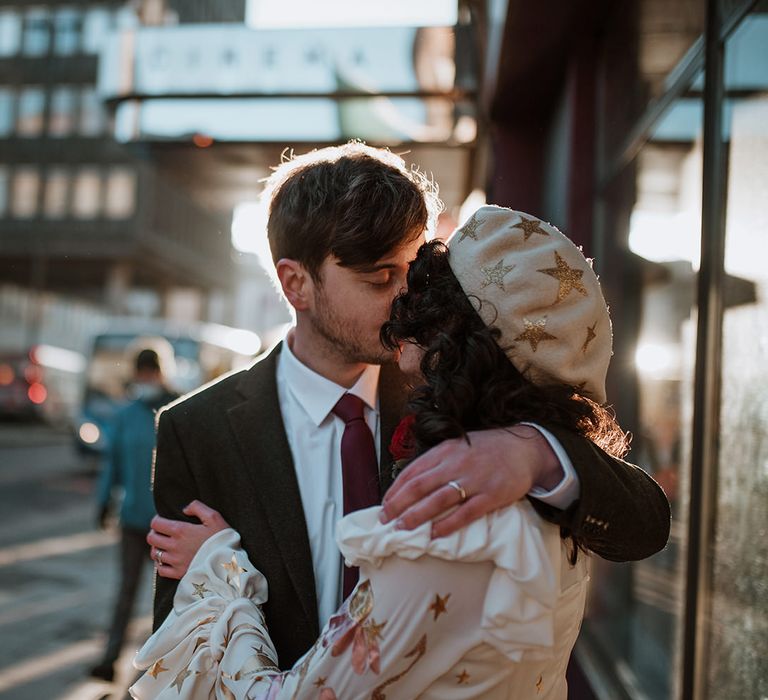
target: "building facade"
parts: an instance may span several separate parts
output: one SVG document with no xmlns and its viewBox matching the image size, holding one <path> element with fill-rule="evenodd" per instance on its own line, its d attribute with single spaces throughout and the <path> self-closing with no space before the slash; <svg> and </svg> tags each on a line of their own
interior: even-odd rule
<svg viewBox="0 0 768 700">
<path fill-rule="evenodd" d="M 130 148 L 114 140 L 113 118 L 97 91 L 98 63 L 105 40 L 116 31 L 133 27 L 152 17 L 149 7 L 109 1 L 84 3 L 60 2 L 36 3 L 0 2 L 0 278 L 6 288 L 22 289 L 36 297 L 56 295 L 58 301 L 69 298 L 90 305 L 94 314 L 171 315 L 180 309 L 184 320 L 206 319 L 208 298 L 231 288 L 233 268 L 228 217 L 200 206 L 139 147 Z M 21 322 L 35 325 L 35 314 Z M 32 329 L 27 335 L 34 342 L 38 334 Z"/>
</svg>

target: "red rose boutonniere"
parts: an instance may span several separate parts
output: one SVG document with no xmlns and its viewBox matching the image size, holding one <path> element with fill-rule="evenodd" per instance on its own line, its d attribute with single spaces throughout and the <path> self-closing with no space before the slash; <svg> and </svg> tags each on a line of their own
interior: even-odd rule
<svg viewBox="0 0 768 700">
<path fill-rule="evenodd" d="M 389 447 L 390 453 L 395 460 L 409 459 L 414 456 L 415 446 L 412 431 L 412 427 L 415 421 L 415 414 L 409 414 L 402 419 L 394 431 Z"/>
</svg>

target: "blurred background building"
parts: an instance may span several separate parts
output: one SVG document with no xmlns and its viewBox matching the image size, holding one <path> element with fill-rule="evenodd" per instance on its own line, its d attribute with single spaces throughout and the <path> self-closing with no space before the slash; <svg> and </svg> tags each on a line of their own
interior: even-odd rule
<svg viewBox="0 0 768 700">
<path fill-rule="evenodd" d="M 286 148 L 301 151 L 354 138 L 389 147 L 434 176 L 447 207 L 437 232 L 442 236 L 484 201 L 523 209 L 553 222 L 593 255 L 613 312 L 615 352 L 608 389 L 621 423 L 635 434 L 630 459 L 650 469 L 673 503 L 672 537 L 666 550 L 636 565 L 594 561 L 592 594 L 572 673 L 572 697 L 638 700 L 768 698 L 768 445 L 768 305 L 766 301 L 768 232 L 768 4 L 763 0 L 540 0 L 465 0 L 371 3 L 270 0 L 145 0 L 138 2 L 0 2 L 0 350 L 25 355 L 32 348 L 99 387 L 93 368 L 115 367 L 124 348 L 144 333 L 167 338 L 191 385 L 253 355 L 289 318 L 264 271 L 264 209 L 258 198 L 261 182 Z M 0 392 L 14 370 L 10 361 L 0 367 Z M 111 340 L 116 325 L 125 331 L 120 341 Z"/>
</svg>

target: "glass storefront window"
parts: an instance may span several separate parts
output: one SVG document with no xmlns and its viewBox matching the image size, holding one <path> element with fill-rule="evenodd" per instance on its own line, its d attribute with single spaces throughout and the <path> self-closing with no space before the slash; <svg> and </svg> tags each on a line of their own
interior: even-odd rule
<svg viewBox="0 0 768 700">
<path fill-rule="evenodd" d="M 101 207 L 101 175 L 97 167 L 83 167 L 77 173 L 74 180 L 72 210 L 74 217 L 82 219 L 91 219 L 98 217 Z"/>
<path fill-rule="evenodd" d="M 45 92 L 41 86 L 27 86 L 20 91 L 18 101 L 18 108 L 16 120 L 16 132 L 19 136 L 26 137 L 33 137 L 38 136 L 42 133 L 44 124 Z"/>
<path fill-rule="evenodd" d="M 0 137 L 5 137 L 11 134 L 13 126 L 14 92 L 8 88 L 0 88 Z"/>
<path fill-rule="evenodd" d="M 18 12 L 11 10 L 0 10 L 0 57 L 6 57 L 15 55 L 19 51 L 21 36 L 22 21 L 21 16 Z"/>
<path fill-rule="evenodd" d="M 34 218 L 37 214 L 38 204 L 38 196 L 40 184 L 40 176 L 37 166 L 20 166 L 15 169 L 13 177 L 13 185 L 11 205 L 11 213 L 15 218 L 24 219 Z"/>
<path fill-rule="evenodd" d="M 616 324 L 614 330 L 616 351 L 609 381 L 620 424 L 634 434 L 630 460 L 643 466 L 659 482 L 669 498 L 672 510 L 672 529 L 668 546 L 650 559 L 620 566 L 593 558 L 593 586 L 585 630 L 621 670 L 623 681 L 647 697 L 661 700 L 675 697 L 680 661 L 688 505 L 686 496 L 690 477 L 690 456 L 696 328 L 695 290 L 700 253 L 702 157 L 702 111 L 699 99 L 685 98 L 674 103 L 655 128 L 636 158 L 612 185 L 607 197 L 610 236 L 615 247 L 611 259 L 620 261 L 621 272 L 601 268 Z"/>
<path fill-rule="evenodd" d="M 64 218 L 67 212 L 67 201 L 69 185 L 69 173 L 67 169 L 63 168 L 51 168 L 48 172 L 46 178 L 46 186 L 44 198 L 44 214 L 46 218 L 53 219 L 59 219 Z"/>
<path fill-rule="evenodd" d="M 76 106 L 76 89 L 71 86 L 62 85 L 55 88 L 51 94 L 51 100 L 49 120 L 49 134 L 53 136 L 60 137 L 69 135 L 72 131 L 74 126 Z"/>
<path fill-rule="evenodd" d="M 80 41 L 80 14 L 76 9 L 69 7 L 63 7 L 57 9 L 54 16 L 54 50 L 55 54 L 65 56 L 77 53 Z"/>
<path fill-rule="evenodd" d="M 768 5 L 761 2 L 763 11 L 750 14 L 726 43 L 725 66 L 724 144 L 727 167 L 727 189 L 725 231 L 725 274 L 720 425 L 720 442 L 716 536 L 710 554 L 714 562 L 712 604 L 707 633 L 709 649 L 707 699 L 768 698 L 768 668 L 765 652 L 768 647 L 768 442 L 765 437 L 768 424 L 768 272 L 765 259 L 768 243 Z"/>
<path fill-rule="evenodd" d="M 614 155 L 629 131 L 650 101 L 663 93 L 670 73 L 704 32 L 706 9 L 705 0 L 678 0 L 674 2 L 660 2 L 656 0 L 626 0 L 610 4 L 611 16 L 605 38 L 603 60 L 604 76 L 602 101 L 605 107 L 604 135 L 607 158 Z"/>
<path fill-rule="evenodd" d="M 22 50 L 24 55 L 31 57 L 39 57 L 47 55 L 50 47 L 51 40 L 50 15 L 47 9 L 41 8 L 32 8 L 26 11 Z"/>
</svg>

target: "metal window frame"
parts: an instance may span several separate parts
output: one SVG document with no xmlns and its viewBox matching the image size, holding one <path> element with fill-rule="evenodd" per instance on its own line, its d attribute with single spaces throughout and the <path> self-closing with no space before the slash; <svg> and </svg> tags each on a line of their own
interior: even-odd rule
<svg viewBox="0 0 768 700">
<path fill-rule="evenodd" d="M 721 0 L 707 0 L 705 31 L 670 73 L 663 94 L 649 103 L 628 133 L 620 149 L 612 156 L 598 150 L 596 179 L 595 216 L 598 243 L 604 246 L 605 198 L 610 186 L 646 143 L 652 130 L 674 101 L 685 94 L 700 70 L 705 70 L 703 133 L 701 259 L 696 291 L 697 313 L 696 355 L 694 372 L 689 504 L 682 627 L 682 651 L 678 682 L 680 700 L 702 700 L 706 697 L 714 566 L 713 543 L 717 525 L 721 372 L 726 198 L 724 163 L 725 153 L 721 133 L 725 93 L 724 76 L 725 42 L 757 5 L 759 0 L 746 0 L 726 16 L 722 15 Z M 587 635 L 587 649 L 581 651 L 580 657 L 595 675 L 604 677 L 608 664 L 593 653 L 598 644 Z M 636 696 L 613 667 L 610 680 L 614 694 L 619 687 L 628 698 Z"/>
</svg>

